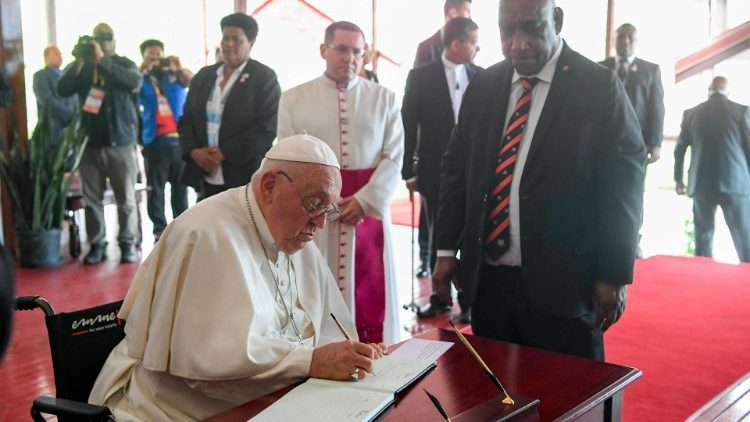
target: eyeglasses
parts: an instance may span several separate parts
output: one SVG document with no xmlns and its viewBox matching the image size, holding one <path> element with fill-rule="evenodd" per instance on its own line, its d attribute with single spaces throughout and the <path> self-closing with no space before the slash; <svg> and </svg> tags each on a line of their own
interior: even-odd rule
<svg viewBox="0 0 750 422">
<path fill-rule="evenodd" d="M 302 207 L 310 218 L 316 218 L 324 214 L 327 221 L 332 221 L 338 219 L 341 215 L 341 211 L 337 208 L 335 204 L 331 204 L 328 206 L 324 206 L 323 204 L 315 205 L 308 199 L 302 195 L 297 187 L 289 175 L 282 171 L 277 171 L 276 173 L 284 176 L 294 187 L 302 203 Z"/>
<path fill-rule="evenodd" d="M 358 59 L 364 58 L 366 51 L 362 49 L 349 47 L 342 45 L 335 45 L 326 44 L 326 46 L 334 50 L 338 53 L 343 55 L 347 55 L 351 54 Z"/>
</svg>

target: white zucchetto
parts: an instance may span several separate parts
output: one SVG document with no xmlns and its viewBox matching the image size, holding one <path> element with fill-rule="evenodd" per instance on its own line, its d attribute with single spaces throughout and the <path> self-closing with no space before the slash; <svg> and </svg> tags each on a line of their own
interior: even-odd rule
<svg viewBox="0 0 750 422">
<path fill-rule="evenodd" d="M 340 168 L 338 161 L 333 151 L 326 143 L 319 139 L 310 135 L 304 134 L 297 134 L 277 141 L 266 154 L 265 158 L 269 159 L 289 161 L 320 164 L 338 168 Z"/>
</svg>

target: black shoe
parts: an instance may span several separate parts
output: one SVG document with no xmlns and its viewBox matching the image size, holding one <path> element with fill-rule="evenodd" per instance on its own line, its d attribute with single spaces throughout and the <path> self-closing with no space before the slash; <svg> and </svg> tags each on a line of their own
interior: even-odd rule
<svg viewBox="0 0 750 422">
<path fill-rule="evenodd" d="M 471 312 L 470 308 L 468 309 L 462 310 L 462 311 L 459 315 L 454 318 L 453 322 L 464 324 L 468 324 L 471 323 Z"/>
<path fill-rule="evenodd" d="M 89 265 L 97 264 L 105 260 L 106 260 L 106 250 L 107 242 L 103 243 L 91 244 L 90 250 L 84 258 L 83 261 L 84 264 Z"/>
<path fill-rule="evenodd" d="M 135 247 L 132 243 L 121 243 L 120 246 L 121 254 L 120 263 L 134 263 L 137 261 L 137 257 Z"/>
<path fill-rule="evenodd" d="M 429 277 L 431 273 L 428 265 L 427 262 L 423 261 L 422 262 L 416 272 L 416 277 L 420 278 Z"/>
<path fill-rule="evenodd" d="M 446 313 L 450 313 L 453 307 L 445 305 L 440 305 L 430 304 L 425 307 L 418 310 L 417 315 L 418 318 L 427 318 L 436 316 L 440 314 Z"/>
</svg>

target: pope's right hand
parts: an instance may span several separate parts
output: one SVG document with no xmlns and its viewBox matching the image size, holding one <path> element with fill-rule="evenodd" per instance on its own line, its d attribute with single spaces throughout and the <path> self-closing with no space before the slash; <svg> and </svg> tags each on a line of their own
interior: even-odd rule
<svg viewBox="0 0 750 422">
<path fill-rule="evenodd" d="M 376 357 L 374 349 L 369 345 L 355 341 L 346 341 L 328 344 L 314 349 L 309 373 L 309 377 L 336 380 L 349 380 L 356 372 L 358 379 L 364 379 L 368 373 L 372 373 L 372 361 Z"/>
<path fill-rule="evenodd" d="M 461 287 L 458 282 L 457 278 L 458 260 L 454 257 L 438 257 L 432 275 L 432 281 L 435 289 L 435 293 L 441 300 L 441 301 L 449 306 L 453 306 L 453 302 L 451 294 L 451 283 L 455 284 L 458 291 L 461 291 Z"/>
</svg>

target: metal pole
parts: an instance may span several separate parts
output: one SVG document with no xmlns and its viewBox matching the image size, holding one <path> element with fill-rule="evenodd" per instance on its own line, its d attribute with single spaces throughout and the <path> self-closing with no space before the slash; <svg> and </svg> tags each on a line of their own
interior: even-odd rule
<svg viewBox="0 0 750 422">
<path fill-rule="evenodd" d="M 614 29 L 614 21 L 615 15 L 614 11 L 615 5 L 615 0 L 607 0 L 607 12 L 606 23 L 605 46 L 605 57 L 613 57 L 612 42 L 612 36 Z"/>
<path fill-rule="evenodd" d="M 47 45 L 57 45 L 56 28 L 56 0 L 46 0 L 46 14 L 47 36 Z"/>
<path fill-rule="evenodd" d="M 414 258 L 415 246 L 415 210 L 414 195 L 413 191 L 409 191 L 409 197 L 411 208 L 411 271 L 410 275 L 411 281 L 411 303 L 403 305 L 403 308 L 407 310 L 411 310 L 415 312 L 419 312 L 419 307 L 415 301 L 415 262 Z"/>
<path fill-rule="evenodd" d="M 378 68 L 379 54 L 377 54 L 377 18 L 376 20 L 377 12 L 377 0 L 371 0 L 372 10 L 372 32 L 371 51 L 373 52 L 372 67 L 373 72 L 377 73 Z"/>
</svg>

